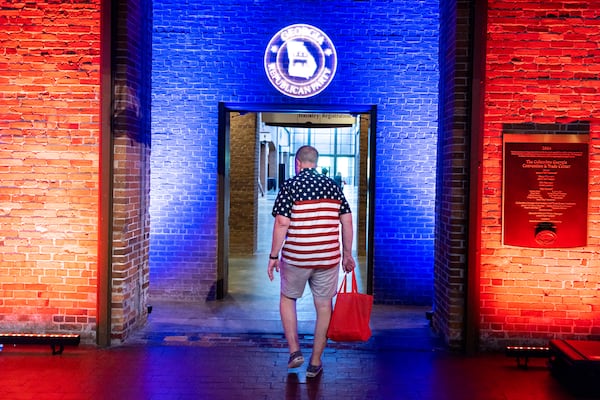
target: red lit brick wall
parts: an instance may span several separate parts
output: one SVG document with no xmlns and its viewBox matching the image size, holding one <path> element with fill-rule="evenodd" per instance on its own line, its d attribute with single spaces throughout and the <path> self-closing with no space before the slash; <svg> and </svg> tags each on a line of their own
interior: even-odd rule
<svg viewBox="0 0 600 400">
<path fill-rule="evenodd" d="M 600 264 L 598 252 L 600 233 L 598 219 L 600 205 L 599 152 L 600 80 L 600 52 L 597 45 L 600 40 L 600 3 L 592 1 L 551 1 L 537 2 L 516 0 L 504 1 L 489 0 L 488 33 L 483 182 L 483 206 L 481 288 L 481 340 L 484 347 L 496 347 L 512 343 L 544 343 L 553 338 L 575 338 L 596 339 L 600 338 Z M 588 246 L 569 249 L 540 249 L 506 246 L 502 244 L 502 124 L 566 124 L 575 121 L 590 122 L 590 165 Z"/>
<path fill-rule="evenodd" d="M 98 201 L 100 0 L 82 2 L 22 2 L 0 1 L 0 325 L 3 331 L 36 332 L 74 331 L 91 340 L 95 336 L 96 302 Z"/>
</svg>

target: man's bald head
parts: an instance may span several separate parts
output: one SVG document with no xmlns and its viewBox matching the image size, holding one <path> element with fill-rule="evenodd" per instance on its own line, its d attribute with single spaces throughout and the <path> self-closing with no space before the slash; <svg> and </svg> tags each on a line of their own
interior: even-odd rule
<svg viewBox="0 0 600 400">
<path fill-rule="evenodd" d="M 310 163 L 314 164 L 313 167 L 316 167 L 318 160 L 318 151 L 314 147 L 306 145 L 299 148 L 296 153 L 296 159 L 303 163 Z"/>
<path fill-rule="evenodd" d="M 317 166 L 318 158 L 318 152 L 315 148 L 311 146 L 306 145 L 299 148 L 296 153 L 295 159 L 296 169 L 296 174 L 300 171 L 305 168 L 314 168 Z"/>
</svg>

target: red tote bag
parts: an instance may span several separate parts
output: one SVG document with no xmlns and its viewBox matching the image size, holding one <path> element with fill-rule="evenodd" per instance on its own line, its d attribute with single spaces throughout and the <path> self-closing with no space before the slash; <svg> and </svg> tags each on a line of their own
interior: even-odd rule
<svg viewBox="0 0 600 400">
<path fill-rule="evenodd" d="M 367 341 L 371 336 L 370 321 L 373 299 L 372 295 L 358 293 L 356 278 L 353 270 L 352 273 L 352 288 L 351 292 L 347 292 L 346 286 L 347 278 L 346 274 L 339 290 L 327 333 L 327 337 L 333 341 L 342 342 L 346 342 Z"/>
</svg>

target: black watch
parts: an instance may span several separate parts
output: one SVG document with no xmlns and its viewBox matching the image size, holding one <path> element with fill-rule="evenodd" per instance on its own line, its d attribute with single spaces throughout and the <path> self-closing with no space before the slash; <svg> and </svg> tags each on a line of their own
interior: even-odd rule
<svg viewBox="0 0 600 400">
<path fill-rule="evenodd" d="M 278 258 L 278 256 L 274 256 L 276 257 L 269 255 L 269 259 L 272 260 L 277 260 Z"/>
</svg>

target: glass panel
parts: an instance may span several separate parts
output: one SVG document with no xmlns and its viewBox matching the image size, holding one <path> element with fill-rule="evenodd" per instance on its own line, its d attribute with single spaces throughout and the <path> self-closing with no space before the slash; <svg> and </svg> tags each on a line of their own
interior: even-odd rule
<svg viewBox="0 0 600 400">
<path fill-rule="evenodd" d="M 351 185 L 354 181 L 354 157 L 339 157 L 339 155 L 336 159 L 336 174 L 339 173 L 341 174 L 342 181 L 344 181 L 346 185 Z"/>
<path fill-rule="evenodd" d="M 337 153 L 343 155 L 354 156 L 355 152 L 355 136 L 353 130 L 349 128 L 338 129 L 337 136 L 337 142 L 338 146 Z"/>
<path fill-rule="evenodd" d="M 322 173 L 330 177 L 333 177 L 333 158 L 328 156 L 322 156 L 320 155 L 319 157 L 317 170 Z"/>
<path fill-rule="evenodd" d="M 350 127 L 348 128 L 289 128 L 291 146 L 289 164 L 289 171 L 293 174 L 295 165 L 294 164 L 295 153 L 299 147 L 308 144 L 315 147 L 319 152 L 319 158 L 318 169 L 321 173 L 323 168 L 327 169 L 327 175 L 333 178 L 339 171 L 342 175 L 343 179 L 348 183 L 354 182 L 354 165 L 356 137 L 356 133 L 355 128 Z"/>
<path fill-rule="evenodd" d="M 294 156 L 298 148 L 304 145 L 309 144 L 308 129 L 304 128 L 290 128 L 292 145 L 291 152 Z"/>
<path fill-rule="evenodd" d="M 312 145 L 318 150 L 320 154 L 333 154 L 335 149 L 334 146 L 335 141 L 335 137 L 333 129 L 312 129 L 311 132 Z"/>
</svg>

